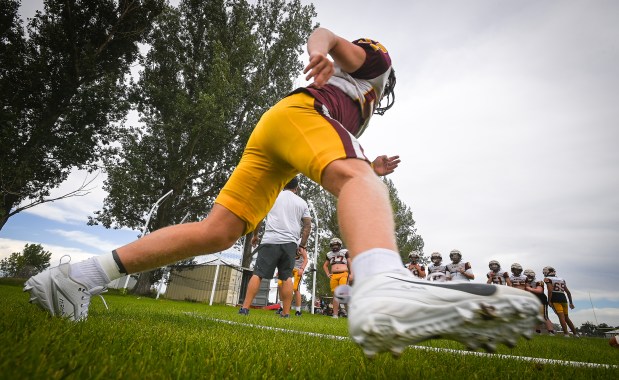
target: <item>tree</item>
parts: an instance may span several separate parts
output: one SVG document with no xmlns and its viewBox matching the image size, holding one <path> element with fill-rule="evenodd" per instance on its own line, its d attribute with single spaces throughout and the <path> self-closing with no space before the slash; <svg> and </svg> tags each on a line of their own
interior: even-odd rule
<svg viewBox="0 0 619 380">
<path fill-rule="evenodd" d="M 0 260 L 0 270 L 4 277 L 9 277 L 28 278 L 40 272 L 49 267 L 50 263 L 51 253 L 43 250 L 43 247 L 39 244 L 26 244 L 22 252 L 14 252 L 8 257 Z"/>
<path fill-rule="evenodd" d="M 588 321 L 584 323 L 578 329 L 579 333 L 583 335 L 597 337 L 604 337 L 606 332 L 615 329 L 604 322 L 596 326 L 594 323 Z"/>
<path fill-rule="evenodd" d="M 138 43 L 142 41 L 154 17 L 161 12 L 164 0 L 123 0 L 113 1 L 45 0 L 43 11 L 39 11 L 27 24 L 27 38 L 18 13 L 20 0 L 0 0 L 0 147 L 0 230 L 10 217 L 26 209 L 59 198 L 49 198 L 50 191 L 64 181 L 73 168 L 94 170 L 104 147 L 111 142 L 128 109 L 126 75 L 138 54 Z M 88 190 L 83 187 L 65 196 L 82 195 Z"/>
<path fill-rule="evenodd" d="M 107 227 L 121 227 L 140 228 L 144 223 L 144 217 L 152 204 L 170 189 L 174 192 L 162 202 L 147 228 L 151 231 L 177 223 L 184 218 L 200 220 L 211 207 L 216 196 L 237 163 L 251 131 L 263 112 L 290 91 L 302 65 L 299 58 L 308 35 L 312 29 L 311 18 L 316 15 L 312 6 L 301 6 L 300 1 L 264 0 L 252 5 L 240 0 L 214 0 L 207 2 L 186 0 L 181 2 L 178 8 L 166 7 L 146 39 L 150 49 L 141 60 L 143 69 L 131 97 L 144 125 L 126 128 L 119 138 L 120 146 L 104 161 L 108 177 L 104 186 L 108 193 L 103 208 L 90 218 L 90 224 L 102 224 Z"/>
<path fill-rule="evenodd" d="M 420 252 L 421 259 L 424 261 L 423 252 L 424 243 L 422 237 L 416 233 L 415 222 L 411 209 L 399 198 L 397 190 L 393 182 L 388 178 L 384 178 L 383 181 L 388 189 L 393 212 L 394 214 L 396 241 L 401 258 L 404 262 L 408 262 L 408 254 L 412 251 L 416 250 Z"/>
</svg>

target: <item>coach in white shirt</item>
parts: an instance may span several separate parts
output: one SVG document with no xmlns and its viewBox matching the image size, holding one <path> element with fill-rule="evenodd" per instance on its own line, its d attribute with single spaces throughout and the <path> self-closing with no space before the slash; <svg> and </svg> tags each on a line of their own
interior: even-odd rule
<svg viewBox="0 0 619 380">
<path fill-rule="evenodd" d="M 311 228 L 311 218 L 307 202 L 295 194 L 298 189 L 298 178 L 294 177 L 279 195 L 265 220 L 265 230 L 261 243 L 258 247 L 258 256 L 254 268 L 254 272 L 249 282 L 245 298 L 239 314 L 248 315 L 250 306 L 259 289 L 260 284 L 263 278 L 272 279 L 277 268 L 279 278 L 282 282 L 282 292 L 281 297 L 283 305 L 282 317 L 288 317 L 292 300 L 292 282 L 287 280 L 291 277 L 295 262 L 295 258 L 299 249 L 305 251 Z M 255 229 L 252 243 L 257 243 L 257 232 L 259 228 Z"/>
</svg>

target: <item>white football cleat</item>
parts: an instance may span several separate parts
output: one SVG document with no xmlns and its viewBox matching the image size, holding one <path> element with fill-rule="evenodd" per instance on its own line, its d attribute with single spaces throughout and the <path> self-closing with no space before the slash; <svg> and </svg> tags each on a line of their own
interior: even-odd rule
<svg viewBox="0 0 619 380">
<path fill-rule="evenodd" d="M 37 305 L 48 312 L 53 316 L 57 316 L 74 321 L 79 321 L 87 318 L 91 296 L 99 295 L 107 290 L 104 286 L 91 289 L 87 289 L 86 286 L 76 281 L 70 277 L 70 267 L 69 263 L 64 263 L 56 267 L 48 269 L 32 277 L 26 281 L 23 290 L 30 292 L 30 298 L 29 302 Z"/>
<path fill-rule="evenodd" d="M 349 312 L 349 333 L 354 342 L 360 345 L 367 357 L 372 357 L 378 353 L 391 351 L 395 355 L 399 354 L 403 347 L 430 339 L 439 338 L 450 339 L 463 343 L 469 349 L 483 348 L 491 352 L 495 352 L 497 344 L 505 344 L 512 348 L 520 335 L 530 338 L 530 332 L 540 319 L 539 312 L 540 304 L 537 297 L 528 292 L 510 287 L 465 282 L 461 283 L 442 283 L 420 280 L 407 273 L 381 273 L 356 284 L 353 288 Z"/>
</svg>

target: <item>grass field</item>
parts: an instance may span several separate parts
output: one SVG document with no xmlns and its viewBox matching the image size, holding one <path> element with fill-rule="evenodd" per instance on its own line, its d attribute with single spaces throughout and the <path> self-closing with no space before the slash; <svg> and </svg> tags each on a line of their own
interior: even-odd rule
<svg viewBox="0 0 619 380">
<path fill-rule="evenodd" d="M 100 298 L 93 298 L 88 321 L 73 323 L 51 317 L 27 302 L 28 296 L 21 291 L 21 282 L 11 284 L 3 280 L 0 284 L 0 379 L 290 379 L 454 379 L 611 379 L 619 377 L 619 350 L 609 346 L 607 340 L 594 338 L 566 339 L 561 337 L 537 336 L 529 341 L 522 339 L 514 350 L 501 346 L 496 355 L 471 356 L 461 344 L 444 340 L 433 340 L 421 346 L 408 348 L 398 360 L 385 353 L 372 360 L 366 359 L 359 348 L 347 338 L 347 319 L 334 320 L 327 317 L 307 314 L 289 319 L 277 318 L 273 311 L 252 310 L 249 317 L 238 316 L 236 308 L 114 294 L 105 296 L 110 310 L 105 309 Z M 552 359 L 546 363 L 525 358 Z M 595 368 L 585 363 L 607 365 Z"/>
</svg>

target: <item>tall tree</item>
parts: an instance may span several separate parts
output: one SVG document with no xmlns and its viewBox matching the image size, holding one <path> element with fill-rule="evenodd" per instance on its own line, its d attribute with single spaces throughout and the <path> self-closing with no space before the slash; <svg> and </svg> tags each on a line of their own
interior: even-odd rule
<svg viewBox="0 0 619 380">
<path fill-rule="evenodd" d="M 423 253 L 424 242 L 421 236 L 417 234 L 415 222 L 411 208 L 404 203 L 399 197 L 394 183 L 388 178 L 384 178 L 383 181 L 387 186 L 394 216 L 396 241 L 400 255 L 404 262 L 408 262 L 408 254 L 412 251 L 416 250 L 420 252 L 421 259 L 425 260 Z"/>
<path fill-rule="evenodd" d="M 151 205 L 162 195 L 172 190 L 172 194 L 162 202 L 147 228 L 151 231 L 177 223 L 186 216 L 191 220 L 200 220 L 212 206 L 214 199 L 237 163 L 251 131 L 263 112 L 290 91 L 302 65 L 299 57 L 312 27 L 311 19 L 316 15 L 312 6 L 301 6 L 300 1 L 264 0 L 252 5 L 240 0 L 213 0 L 209 1 L 185 0 L 176 8 L 168 6 L 157 20 L 147 39 L 150 49 L 142 59 L 143 69 L 131 95 L 144 125 L 127 128 L 120 138 L 120 146 L 105 163 L 108 177 L 104 187 L 108 192 L 103 208 L 90 219 L 91 224 L 101 223 L 105 226 L 140 228 Z"/>
<path fill-rule="evenodd" d="M 73 0 L 45 0 L 43 11 L 38 11 L 28 24 L 26 37 L 18 12 L 20 0 L 0 0 L 0 138 L 0 230 L 10 217 L 28 208 L 54 200 L 49 197 L 50 191 L 66 179 L 72 168 L 93 169 L 100 156 L 102 147 L 112 140 L 116 129 L 128 110 L 125 76 L 138 53 L 138 43 L 142 41 L 154 17 L 161 11 L 164 0 L 103 0 L 99 1 Z"/>
<path fill-rule="evenodd" d="M 26 244 L 22 252 L 14 252 L 8 257 L 0 260 L 0 271 L 4 277 L 12 277 L 27 278 L 36 274 L 49 267 L 50 264 L 51 252 L 45 251 L 40 244 Z"/>
</svg>

